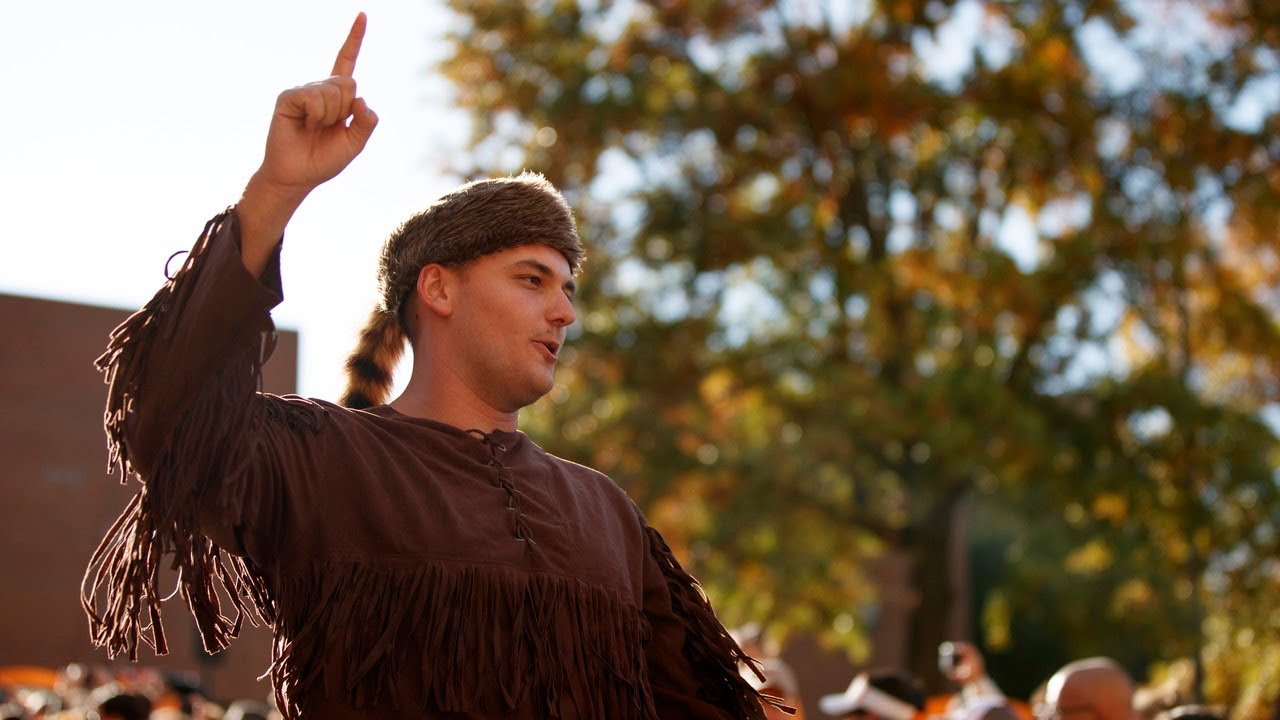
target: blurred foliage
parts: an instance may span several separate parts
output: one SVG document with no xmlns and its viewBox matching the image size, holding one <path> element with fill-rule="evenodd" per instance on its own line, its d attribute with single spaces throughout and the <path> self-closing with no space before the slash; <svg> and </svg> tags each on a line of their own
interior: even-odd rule
<svg viewBox="0 0 1280 720">
<path fill-rule="evenodd" d="M 566 192 L 592 254 L 580 297 L 581 316 L 555 391 L 528 415 L 525 426 L 549 451 L 592 464 L 624 485 L 707 587 L 726 622 L 759 621 L 774 635 L 804 630 L 865 658 L 869 626 L 888 605 L 911 612 L 910 666 L 929 678 L 955 596 L 950 576 L 953 528 L 970 508 L 989 561 L 978 614 L 996 666 L 1046 660 L 1036 635 L 1069 658 L 1107 652 L 1137 667 L 1186 655 L 1204 658 L 1210 701 L 1239 704 L 1237 718 L 1264 718 L 1277 691 L 1280 617 L 1276 432 L 1263 419 L 1277 414 L 1280 156 L 1275 105 L 1280 102 L 1280 13 L 1241 0 L 1212 2 L 693 0 L 454 0 L 453 51 L 442 65 L 474 121 L 473 143 L 459 172 L 475 176 L 539 169 Z M 894 591 L 885 557 L 908 560 L 908 587 Z"/>
</svg>

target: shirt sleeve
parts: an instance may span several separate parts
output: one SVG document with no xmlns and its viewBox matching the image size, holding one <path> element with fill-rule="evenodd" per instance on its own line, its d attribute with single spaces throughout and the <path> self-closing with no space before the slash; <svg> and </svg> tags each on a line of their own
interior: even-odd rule
<svg viewBox="0 0 1280 720">
<path fill-rule="evenodd" d="M 139 479 L 142 485 L 91 559 L 82 589 L 82 603 L 88 615 L 92 640 L 113 655 L 124 653 L 136 660 L 139 640 L 163 655 L 167 650 L 160 610 L 159 571 L 163 563 L 179 569 L 181 594 L 193 614 L 207 650 L 217 651 L 238 633 L 246 610 L 273 622 L 274 606 L 266 578 L 253 560 L 244 556 L 238 533 L 247 512 L 270 515 L 279 511 L 281 492 L 252 471 L 265 424 L 286 414 L 277 406 L 285 400 L 258 394 L 261 368 L 271 350 L 274 332 L 269 310 L 282 300 L 278 252 L 261 278 L 253 278 L 240 259 L 238 222 L 230 209 L 210 220 L 180 268 L 146 305 L 113 331 L 106 352 L 96 361 L 109 387 L 104 419 L 111 466 L 120 470 L 122 482 Z M 226 617 L 219 598 L 230 600 L 235 617 Z"/>
<path fill-rule="evenodd" d="M 739 662 L 752 662 L 720 623 L 700 586 L 680 565 L 659 533 L 646 525 L 648 555 L 644 573 L 644 614 L 652 632 L 646 650 L 650 682 L 658 716 L 664 719 L 765 719 L 761 696 L 739 675 Z"/>
</svg>

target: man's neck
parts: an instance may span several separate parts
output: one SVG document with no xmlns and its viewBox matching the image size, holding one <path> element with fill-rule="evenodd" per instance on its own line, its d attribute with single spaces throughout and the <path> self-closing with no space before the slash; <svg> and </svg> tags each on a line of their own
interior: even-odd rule
<svg viewBox="0 0 1280 720">
<path fill-rule="evenodd" d="M 518 411 L 507 413 L 496 410 L 470 393 L 451 391 L 446 387 L 432 387 L 430 383 L 411 380 L 403 393 L 390 403 L 392 408 L 404 415 L 440 422 L 464 430 L 499 431 L 514 432 L 518 427 Z"/>
</svg>

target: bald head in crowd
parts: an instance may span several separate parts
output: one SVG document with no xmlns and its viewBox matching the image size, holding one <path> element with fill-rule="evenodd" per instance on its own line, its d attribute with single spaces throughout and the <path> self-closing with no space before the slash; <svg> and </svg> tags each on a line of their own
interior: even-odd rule
<svg viewBox="0 0 1280 720">
<path fill-rule="evenodd" d="M 1006 704 L 999 702 L 989 702 L 978 705 L 964 715 L 964 720 L 1019 720 L 1019 716 Z"/>
<path fill-rule="evenodd" d="M 1044 700 L 1044 711 L 1037 713 L 1039 720 L 1132 720 L 1133 683 L 1127 672 L 1114 660 L 1099 657 L 1080 660 L 1069 663 L 1052 676 L 1047 684 Z"/>
</svg>

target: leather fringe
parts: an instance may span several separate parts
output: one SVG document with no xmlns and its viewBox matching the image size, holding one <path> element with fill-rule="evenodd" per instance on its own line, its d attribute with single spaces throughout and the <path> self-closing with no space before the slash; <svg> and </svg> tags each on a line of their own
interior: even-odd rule
<svg viewBox="0 0 1280 720">
<path fill-rule="evenodd" d="M 500 565 L 407 559 L 394 565 L 369 566 L 367 559 L 319 561 L 298 575 L 282 579 L 279 598 L 286 611 L 278 626 L 270 673 L 279 707 L 287 718 L 301 717 L 307 700 L 321 695 L 357 708 L 381 705 L 398 698 L 418 707 L 394 707 L 402 712 L 435 710 L 508 713 L 522 707 L 536 708 L 535 717 L 657 718 L 649 690 L 644 648 L 645 626 L 633 601 L 619 592 L 559 575 L 532 575 Z M 397 686 L 410 667 L 421 667 L 420 689 Z"/>
<path fill-rule="evenodd" d="M 191 611 L 207 652 L 217 652 L 239 633 L 246 615 L 252 622 L 275 622 L 276 607 L 265 577 L 249 560 L 228 554 L 199 532 L 199 498 L 216 483 L 232 485 L 218 490 L 218 504 L 225 509 L 236 505 L 244 488 L 235 486 L 242 467 L 229 467 L 220 459 L 237 458 L 244 462 L 249 453 L 208 439 L 216 437 L 247 441 L 262 421 L 261 405 L 247 404 L 242 399 L 257 390 L 264 349 L 256 345 L 242 349 L 200 391 L 156 455 L 144 484 L 108 532 L 90 560 L 81 588 L 81 603 L 89 619 L 91 642 L 105 649 L 112 658 L 121 653 L 136 661 L 140 640 L 162 656 L 168 649 L 161 614 L 162 595 L 158 586 L 163 558 L 171 555 L 170 568 L 179 571 L 179 591 Z M 167 318 L 180 317 L 200 274 L 202 256 L 235 215 L 229 210 L 210 220 L 183 264 L 149 302 L 112 332 L 107 349 L 95 362 L 108 387 L 104 424 L 108 438 L 109 472 L 119 472 L 122 485 L 142 476 L 130 460 L 127 432 L 146 370 L 148 348 L 172 331 L 165 331 Z M 221 598 L 229 600 L 235 617 L 224 616 Z M 223 412 L 226 407 L 255 407 L 240 414 Z"/>
<path fill-rule="evenodd" d="M 701 699 L 729 713 L 732 717 L 753 720 L 766 720 L 763 703 L 771 704 L 793 715 L 795 710 L 781 703 L 778 698 L 759 693 L 739 674 L 739 662 L 747 665 L 760 679 L 764 679 L 759 663 L 746 654 L 718 620 L 710 603 L 695 578 L 684 570 L 661 535 L 654 528 L 646 526 L 651 555 L 656 559 L 666 580 L 674 613 L 682 619 L 687 628 L 684 652 L 692 667 L 694 676 L 703 681 L 698 693 Z"/>
</svg>

